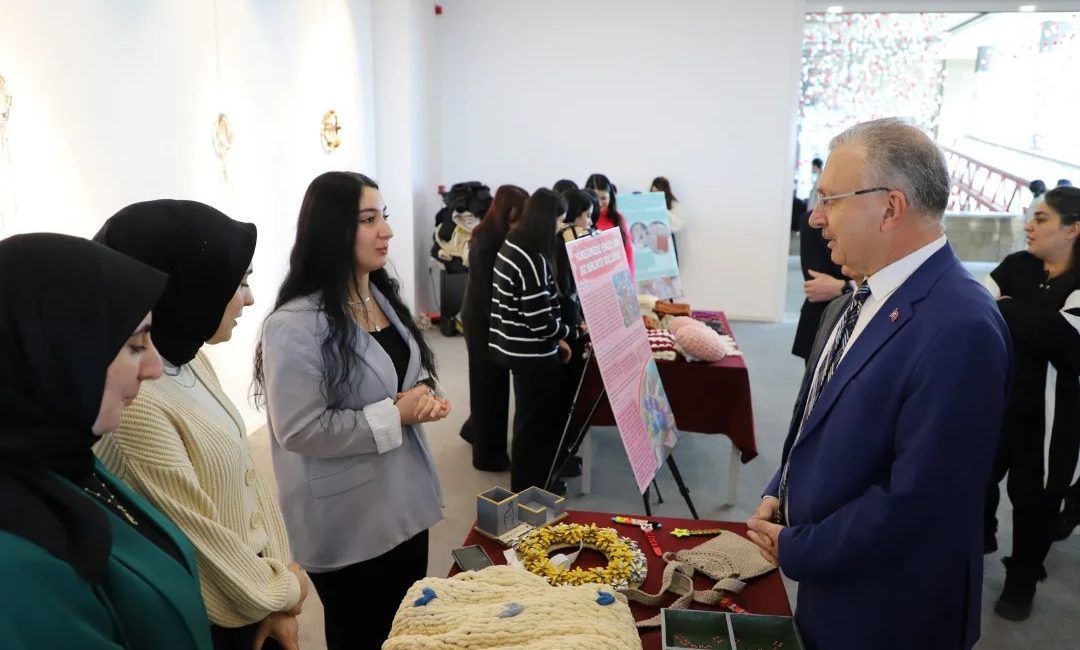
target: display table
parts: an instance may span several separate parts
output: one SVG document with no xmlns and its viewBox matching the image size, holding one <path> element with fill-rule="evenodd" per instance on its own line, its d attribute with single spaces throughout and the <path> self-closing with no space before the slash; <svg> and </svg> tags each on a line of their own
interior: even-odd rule
<svg viewBox="0 0 1080 650">
<path fill-rule="evenodd" d="M 791 612 L 782 578 L 778 570 L 750 581 L 742 593 L 732 597 L 736 602 L 751 613 L 791 616 Z M 608 513 L 577 511 L 567 511 L 567 517 L 561 523 L 594 524 L 615 529 L 622 535 L 636 541 L 646 555 L 648 566 L 647 578 L 641 589 L 654 594 L 661 586 L 665 561 L 652 553 L 643 532 L 634 526 L 611 523 L 612 515 L 626 513 Z M 722 528 L 745 535 L 747 529 L 744 523 L 699 520 L 653 516 L 650 520 L 661 522 L 662 528 L 654 533 L 663 551 L 676 551 L 695 547 L 709 539 L 705 537 L 674 538 L 669 531 L 679 527 L 691 529 L 710 528 Z M 505 565 L 504 547 L 471 529 L 463 545 L 480 544 L 495 563 Z M 643 648 L 661 650 L 660 627 L 644 630 L 641 636 Z M 598 566 L 605 562 L 603 555 L 593 551 L 583 551 L 577 565 L 585 567 Z M 630 603 L 635 620 L 644 620 L 658 613 L 658 608 Z M 699 573 L 695 578 L 695 590 L 710 589 L 715 583 Z M 665 604 L 676 600 L 675 594 L 668 594 Z M 451 565 L 450 575 L 457 573 L 457 566 Z M 692 609 L 704 609 L 703 605 L 693 604 Z"/>
<path fill-rule="evenodd" d="M 730 356 L 716 363 L 677 361 L 657 361 L 658 370 L 679 429 L 681 433 L 722 434 L 731 440 L 733 451 L 730 458 L 725 503 L 733 506 L 737 497 L 737 482 L 740 463 L 747 463 L 757 455 L 748 371 L 743 356 Z M 602 380 L 596 360 L 592 358 L 587 367 L 584 381 L 571 422 L 573 431 L 577 431 L 603 389 Z M 592 420 L 592 426 L 616 426 L 608 399 L 604 396 Z M 587 437 L 582 446 L 583 465 L 582 492 L 588 494 L 591 487 L 590 441 Z M 728 334 L 733 336 L 725 314 L 717 311 L 695 311 L 694 315 L 719 320 Z"/>
</svg>

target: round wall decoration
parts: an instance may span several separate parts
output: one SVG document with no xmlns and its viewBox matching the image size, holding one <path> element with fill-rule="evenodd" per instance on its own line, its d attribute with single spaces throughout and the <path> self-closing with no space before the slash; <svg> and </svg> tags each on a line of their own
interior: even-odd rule
<svg viewBox="0 0 1080 650">
<path fill-rule="evenodd" d="M 215 154 L 220 161 L 222 166 L 222 174 L 224 179 L 228 180 L 227 161 L 227 157 L 235 138 L 229 119 L 224 113 L 219 113 L 213 131 L 213 145 Z"/>
<path fill-rule="evenodd" d="M 331 153 L 340 147 L 341 142 L 339 118 L 335 110 L 328 110 L 322 117 L 321 142 L 324 149 L 327 153 Z"/>
</svg>

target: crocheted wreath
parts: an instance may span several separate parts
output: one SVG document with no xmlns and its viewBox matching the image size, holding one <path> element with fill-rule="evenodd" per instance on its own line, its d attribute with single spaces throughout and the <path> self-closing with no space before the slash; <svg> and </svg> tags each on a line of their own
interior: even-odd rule
<svg viewBox="0 0 1080 650">
<path fill-rule="evenodd" d="M 558 524 L 531 530 L 516 543 L 515 547 L 524 567 L 529 571 L 544 578 L 553 586 L 578 585 L 593 583 L 610 585 L 618 590 L 643 584 L 646 573 L 646 560 L 644 554 L 633 540 L 620 536 L 612 528 L 599 528 L 594 525 Z M 549 560 L 549 552 L 578 545 L 604 553 L 609 563 L 603 567 L 561 569 Z"/>
</svg>

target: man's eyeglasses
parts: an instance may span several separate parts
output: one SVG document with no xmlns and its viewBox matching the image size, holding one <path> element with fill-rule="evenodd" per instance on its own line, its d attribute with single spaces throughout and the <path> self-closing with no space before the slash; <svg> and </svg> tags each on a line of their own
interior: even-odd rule
<svg viewBox="0 0 1080 650">
<path fill-rule="evenodd" d="M 859 195 L 883 191 L 890 192 L 893 188 L 883 187 L 877 187 L 873 188 L 863 189 L 851 192 L 827 196 L 823 195 L 819 195 L 817 205 L 824 207 L 828 207 L 833 202 L 841 199 Z"/>
</svg>

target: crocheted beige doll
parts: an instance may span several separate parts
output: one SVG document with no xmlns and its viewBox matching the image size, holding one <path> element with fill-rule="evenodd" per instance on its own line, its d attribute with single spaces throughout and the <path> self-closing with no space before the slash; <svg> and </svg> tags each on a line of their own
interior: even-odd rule
<svg viewBox="0 0 1080 650">
<path fill-rule="evenodd" d="M 426 578 L 416 582 L 409 590 L 395 617 L 390 635 L 382 650 L 454 649 L 523 650 L 640 650 L 639 634 L 625 598 L 607 587 L 598 585 L 552 587 L 541 577 L 509 566 L 497 565 L 475 572 L 464 572 L 450 578 Z"/>
</svg>

